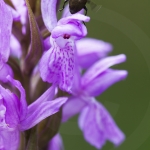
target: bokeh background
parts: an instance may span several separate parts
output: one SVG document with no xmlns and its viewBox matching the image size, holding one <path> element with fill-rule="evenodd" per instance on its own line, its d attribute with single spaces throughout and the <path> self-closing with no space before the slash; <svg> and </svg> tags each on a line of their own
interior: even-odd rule
<svg viewBox="0 0 150 150">
<path fill-rule="evenodd" d="M 128 70 L 129 74 L 126 80 L 118 83 L 114 85 L 101 95 L 97 98 L 108 110 L 111 114 L 118 125 L 125 134 L 126 138 L 125 142 L 120 146 L 116 149 L 109 141 L 103 148 L 103 150 L 149 150 L 150 148 L 150 28 L 150 0 L 90 0 L 98 5 L 102 6 L 98 11 L 94 10 L 91 10 L 90 5 L 87 5 L 88 9 L 88 14 L 91 18 L 90 22 L 86 24 L 88 31 L 88 37 L 96 38 L 112 43 L 114 50 L 110 55 L 114 55 L 123 53 L 127 55 L 127 60 L 125 63 L 115 66 L 115 68 Z M 61 135 L 62 135 L 65 147 L 65 150 L 94 150 L 96 149 L 85 141 L 81 132 L 78 127 L 77 120 L 77 115 L 66 123 L 61 126 L 60 131 Z"/>
</svg>

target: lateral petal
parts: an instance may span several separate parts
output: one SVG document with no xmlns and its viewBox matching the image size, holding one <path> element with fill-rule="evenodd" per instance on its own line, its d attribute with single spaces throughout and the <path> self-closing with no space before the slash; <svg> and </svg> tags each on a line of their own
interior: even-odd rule
<svg viewBox="0 0 150 150">
<path fill-rule="evenodd" d="M 99 95 L 109 88 L 111 86 L 117 82 L 118 82 L 125 79 L 127 76 L 128 72 L 124 70 L 116 70 L 108 69 L 96 78 L 90 82 L 90 83 L 83 87 L 85 92 L 90 96 L 93 96 L 94 97 Z"/>
<path fill-rule="evenodd" d="M 26 119 L 21 122 L 20 130 L 27 130 L 31 128 L 47 117 L 54 114 L 59 111 L 60 107 L 67 101 L 67 98 L 65 97 L 62 97 L 58 98 L 52 101 L 47 101 L 40 104 L 34 112 L 33 112 L 30 110 L 28 111 L 33 113 L 28 113 Z"/>
<path fill-rule="evenodd" d="M 126 56 L 123 54 L 119 54 L 121 55 L 107 57 L 101 60 L 100 60 L 90 67 L 83 76 L 82 79 L 82 85 L 86 85 L 91 82 L 91 81 L 102 73 L 110 67 L 117 64 L 124 62 L 126 60 Z"/>
<path fill-rule="evenodd" d="M 43 20 L 45 25 L 50 32 L 52 31 L 57 24 L 56 9 L 57 0 L 42 0 L 41 3 L 41 8 Z"/>
<path fill-rule="evenodd" d="M 104 57 L 108 55 L 109 51 L 110 53 L 112 49 L 112 45 L 106 42 L 100 40 L 89 38 L 86 38 L 76 41 L 77 52 L 78 56 L 79 64 L 81 67 L 86 69 L 87 68 L 94 64 L 95 62 Z"/>
</svg>

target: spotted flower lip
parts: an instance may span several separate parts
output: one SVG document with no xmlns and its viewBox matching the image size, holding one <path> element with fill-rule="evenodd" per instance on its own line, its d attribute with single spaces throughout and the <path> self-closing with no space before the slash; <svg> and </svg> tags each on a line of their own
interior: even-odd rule
<svg viewBox="0 0 150 150">
<path fill-rule="evenodd" d="M 55 87 L 53 86 L 49 88 L 46 92 L 33 103 L 31 105 L 27 106 L 24 89 L 21 85 L 19 81 L 15 80 L 10 76 L 7 76 L 7 78 L 12 85 L 17 88 L 20 92 L 20 98 L 19 98 L 13 93 L 6 89 L 1 86 L 0 87 L 0 138 L 2 138 L 2 140 L 0 144 L 5 150 L 10 150 L 11 146 L 12 150 L 16 150 L 18 148 L 20 136 L 19 135 L 21 131 L 27 130 L 31 128 L 47 117 L 59 111 L 59 108 L 66 102 L 67 98 L 65 97 L 61 97 L 54 100 L 51 100 L 54 98 L 55 92 Z"/>
<path fill-rule="evenodd" d="M 113 120 L 111 116 L 106 109 L 102 104 L 97 102 L 94 96 L 97 96 L 101 94 L 112 85 L 115 83 L 125 79 L 127 75 L 128 74 L 126 70 L 120 70 L 110 69 L 109 67 L 123 62 L 126 60 L 126 56 L 124 54 L 120 54 L 120 55 L 108 57 L 101 59 L 95 63 L 84 73 L 82 77 L 81 76 L 77 67 L 76 71 L 75 78 L 76 79 L 73 85 L 73 90 L 72 88 L 73 93 L 71 97 L 69 98 L 67 102 L 63 107 L 63 113 L 62 122 L 66 121 L 73 116 L 79 113 L 79 118 L 78 122 L 79 126 L 83 133 L 85 140 L 98 149 L 102 148 L 102 147 L 106 142 L 107 140 L 111 141 L 114 145 L 118 146 L 119 145 L 124 141 L 125 137 L 125 136 L 122 131 L 121 131 Z M 78 107 L 73 107 L 76 106 Z"/>
<path fill-rule="evenodd" d="M 56 5 L 57 1 L 55 0 L 42 0 L 41 6 L 42 14 L 43 19 L 46 27 L 51 33 L 50 42 L 51 48 L 45 52 L 41 59 L 39 66 L 40 73 L 43 80 L 44 81 L 58 85 L 60 89 L 71 93 L 71 89 L 73 80 L 74 72 L 75 59 L 76 55 L 76 51 L 75 40 L 81 39 L 82 37 L 86 36 L 87 32 L 87 30 L 84 24 L 82 24 L 82 21 L 87 22 L 91 19 L 90 18 L 81 14 L 78 13 L 73 15 L 64 17 L 57 21 L 56 12 Z"/>
</svg>

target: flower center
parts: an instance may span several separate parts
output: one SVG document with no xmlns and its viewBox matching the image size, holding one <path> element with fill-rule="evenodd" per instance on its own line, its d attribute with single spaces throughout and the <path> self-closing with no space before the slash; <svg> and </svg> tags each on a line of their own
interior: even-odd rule
<svg viewBox="0 0 150 150">
<path fill-rule="evenodd" d="M 70 35 L 66 34 L 64 34 L 63 38 L 65 39 L 69 39 L 70 37 Z"/>
</svg>

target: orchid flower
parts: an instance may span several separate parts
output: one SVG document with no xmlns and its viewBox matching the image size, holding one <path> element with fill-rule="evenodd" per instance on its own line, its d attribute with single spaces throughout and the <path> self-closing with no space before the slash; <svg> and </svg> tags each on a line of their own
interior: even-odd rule
<svg viewBox="0 0 150 150">
<path fill-rule="evenodd" d="M 68 92 L 71 92 L 72 83 L 73 79 L 74 72 L 75 58 L 76 53 L 75 40 L 80 39 L 86 35 L 87 34 L 87 30 L 85 26 L 81 23 L 82 21 L 87 22 L 88 22 L 90 18 L 81 14 L 78 13 L 71 16 L 68 16 L 61 19 L 57 22 L 56 13 L 56 6 L 57 0 L 42 0 L 41 6 L 42 14 L 43 19 L 46 27 L 51 33 L 50 42 L 51 48 L 45 52 L 41 59 L 39 67 L 41 78 L 45 81 L 59 85 L 60 88 Z"/>
<path fill-rule="evenodd" d="M 20 132 L 27 130 L 31 128 L 40 122 L 47 117 L 59 111 L 59 108 L 66 102 L 67 98 L 65 97 L 60 97 L 54 100 L 51 100 L 54 98 L 55 88 L 54 86 L 50 87 L 44 94 L 31 104 L 28 107 L 27 105 L 25 97 L 25 92 L 19 81 L 15 80 L 10 76 L 7 76 L 7 78 L 13 86 L 17 88 L 20 92 L 20 98 L 19 98 L 13 93 L 7 89 L 6 89 L 1 86 L 0 87 L 0 146 L 2 149 L 9 150 L 15 150 L 19 147 L 20 135 L 19 137 Z"/>
<path fill-rule="evenodd" d="M 115 83 L 120 81 L 126 78 L 127 74 L 127 71 L 123 70 L 118 70 L 110 69 L 108 68 L 112 66 L 123 62 L 127 59 L 126 58 L 124 54 L 120 54 L 122 55 L 107 57 L 102 59 L 93 64 L 85 73 L 81 78 L 79 71 L 76 71 L 76 76 L 72 91 L 73 91 L 73 95 L 69 98 L 68 102 L 63 106 L 63 116 L 62 121 L 65 122 L 71 117 L 79 113 L 80 113 L 79 119 L 78 124 L 79 122 L 79 126 L 83 133 L 85 140 L 98 149 L 103 148 L 101 147 L 105 144 L 106 140 L 108 140 L 115 144 L 116 146 L 120 144 L 125 138 L 124 134 L 122 132 L 117 126 L 115 122 L 113 120 L 111 116 L 106 109 L 101 103 L 98 103 L 94 97 L 99 95 L 102 93 L 112 85 Z"/>
</svg>

